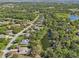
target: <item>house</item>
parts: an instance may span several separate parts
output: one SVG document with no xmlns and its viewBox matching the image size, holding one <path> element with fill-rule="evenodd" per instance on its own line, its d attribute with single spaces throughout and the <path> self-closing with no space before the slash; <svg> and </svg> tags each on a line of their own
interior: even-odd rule
<svg viewBox="0 0 79 59">
<path fill-rule="evenodd" d="M 0 24 L 2 24 L 4 23 L 0 21 Z"/>
<path fill-rule="evenodd" d="M 18 54 L 30 54 L 31 53 L 31 49 L 30 49 L 26 47 L 20 47 L 19 50 L 19 52 L 17 51 Z"/>
<path fill-rule="evenodd" d="M 20 35 L 24 35 L 26 37 L 30 37 L 31 35 L 28 31 L 27 33 L 23 33 Z"/>
<path fill-rule="evenodd" d="M 42 23 L 38 24 L 34 24 L 37 25 L 35 26 L 42 27 Z"/>
<path fill-rule="evenodd" d="M 71 28 L 67 28 L 66 31 L 66 32 L 70 32 L 72 29 Z"/>
<path fill-rule="evenodd" d="M 5 35 L 1 34 L 0 37 L 0 39 L 5 38 Z"/>
<path fill-rule="evenodd" d="M 23 40 L 22 40 L 20 44 L 27 44 L 25 45 L 29 44 L 30 40 L 29 42 L 29 39 L 25 39 Z"/>
<path fill-rule="evenodd" d="M 26 38 L 27 37 L 30 37 L 32 35 L 29 33 L 25 33 Z"/>
<path fill-rule="evenodd" d="M 65 41 L 66 40 L 69 40 L 71 38 L 68 36 L 64 36 Z"/>
<path fill-rule="evenodd" d="M 13 35 L 11 36 L 15 35 L 13 34 L 13 30 L 8 30 L 5 32 L 9 35 Z"/>
<path fill-rule="evenodd" d="M 22 25 L 18 24 L 15 24 L 12 26 L 16 27 L 14 26 L 20 27 Z"/>
<path fill-rule="evenodd" d="M 37 22 L 37 24 L 42 24 L 42 22 Z"/>
<path fill-rule="evenodd" d="M 41 29 L 37 26 L 34 26 L 34 30 L 39 30 Z"/>
<path fill-rule="evenodd" d="M 10 39 L 14 37 L 7 35 L 5 35 L 6 40 L 7 39 L 10 38 Z"/>
</svg>

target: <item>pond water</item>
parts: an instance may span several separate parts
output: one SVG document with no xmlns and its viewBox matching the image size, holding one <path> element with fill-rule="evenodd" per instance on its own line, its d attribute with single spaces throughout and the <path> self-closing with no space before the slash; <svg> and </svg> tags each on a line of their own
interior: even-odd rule
<svg viewBox="0 0 79 59">
<path fill-rule="evenodd" d="M 51 37 L 51 32 L 48 32 L 48 37 Z"/>
<path fill-rule="evenodd" d="M 75 15 L 69 15 L 69 19 L 72 20 L 78 20 L 79 18 L 79 16 Z"/>
</svg>

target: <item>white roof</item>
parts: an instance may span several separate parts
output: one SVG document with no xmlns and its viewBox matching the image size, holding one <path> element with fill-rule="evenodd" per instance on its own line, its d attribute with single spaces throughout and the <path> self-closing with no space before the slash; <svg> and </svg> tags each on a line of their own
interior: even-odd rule
<svg viewBox="0 0 79 59">
<path fill-rule="evenodd" d="M 20 54 L 29 54 L 31 50 L 32 49 L 29 49 L 26 47 L 22 48 L 20 48 L 19 53 Z"/>
<path fill-rule="evenodd" d="M 29 39 L 25 39 L 21 41 L 21 44 L 29 44 Z"/>
<path fill-rule="evenodd" d="M 25 36 L 29 37 L 31 34 L 30 33 L 26 33 Z"/>
<path fill-rule="evenodd" d="M 5 38 L 5 35 L 1 34 L 0 37 L 1 38 Z"/>
</svg>

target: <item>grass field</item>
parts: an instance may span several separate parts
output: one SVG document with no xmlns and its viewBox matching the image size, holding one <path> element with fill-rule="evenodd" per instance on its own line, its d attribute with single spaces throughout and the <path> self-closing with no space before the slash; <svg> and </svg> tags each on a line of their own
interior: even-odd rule
<svg viewBox="0 0 79 59">
<path fill-rule="evenodd" d="M 41 41 L 42 46 L 43 50 L 46 50 L 49 46 L 49 39 L 48 41 L 47 36 L 44 36 L 44 37 Z"/>
<path fill-rule="evenodd" d="M 66 13 L 55 13 L 58 18 L 68 18 L 69 15 Z"/>
</svg>

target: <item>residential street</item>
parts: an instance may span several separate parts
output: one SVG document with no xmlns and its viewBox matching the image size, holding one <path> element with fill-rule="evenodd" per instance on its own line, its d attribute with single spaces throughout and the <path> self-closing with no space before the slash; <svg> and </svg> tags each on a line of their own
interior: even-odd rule
<svg viewBox="0 0 79 59">
<path fill-rule="evenodd" d="M 35 21 L 32 21 L 28 27 L 23 29 L 23 30 L 18 33 L 13 37 L 4 50 L 5 51 L 2 56 L 2 58 L 5 58 L 5 54 L 9 51 L 6 50 L 13 44 L 11 43 L 17 39 L 15 38 L 17 38 L 25 31 L 32 27 L 37 20 L 38 20 L 39 16 L 39 15 L 33 20 Z"/>
</svg>

